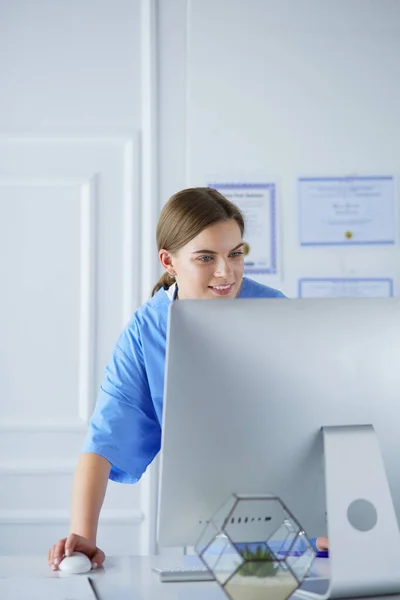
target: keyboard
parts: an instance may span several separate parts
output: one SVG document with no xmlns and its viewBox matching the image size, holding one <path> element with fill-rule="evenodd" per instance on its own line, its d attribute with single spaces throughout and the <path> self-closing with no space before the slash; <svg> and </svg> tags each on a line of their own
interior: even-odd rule
<svg viewBox="0 0 400 600">
<path fill-rule="evenodd" d="M 213 575 L 204 567 L 184 566 L 168 569 L 154 567 L 152 570 L 157 573 L 161 582 L 179 582 L 202 581 L 214 581 L 215 579 Z"/>
</svg>

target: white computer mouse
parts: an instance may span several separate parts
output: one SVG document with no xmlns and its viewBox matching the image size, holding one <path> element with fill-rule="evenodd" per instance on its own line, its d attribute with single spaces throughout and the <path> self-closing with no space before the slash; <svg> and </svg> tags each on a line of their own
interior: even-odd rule
<svg viewBox="0 0 400 600">
<path fill-rule="evenodd" d="M 90 559 L 84 554 L 79 552 L 73 552 L 70 556 L 66 557 L 60 562 L 59 566 L 59 570 L 65 573 L 76 574 L 86 573 L 86 572 L 90 571 L 92 567 Z"/>
</svg>

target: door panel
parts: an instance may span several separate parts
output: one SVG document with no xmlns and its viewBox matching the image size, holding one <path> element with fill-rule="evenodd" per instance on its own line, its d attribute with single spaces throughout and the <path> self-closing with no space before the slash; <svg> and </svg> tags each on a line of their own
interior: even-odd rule
<svg viewBox="0 0 400 600">
<path fill-rule="evenodd" d="M 62 535 L 68 534 L 68 515 L 72 476 L 106 364 L 119 333 L 138 305 L 140 296 L 139 152 L 137 135 L 122 137 L 30 137 L 0 137 L 0 430 L 0 553 L 27 552 L 23 538 L 28 530 L 32 533 L 29 552 L 43 552 Z M 101 520 L 99 539 L 121 552 L 138 551 L 136 529 L 141 522 L 139 486 L 123 486 L 110 482 Z"/>
</svg>

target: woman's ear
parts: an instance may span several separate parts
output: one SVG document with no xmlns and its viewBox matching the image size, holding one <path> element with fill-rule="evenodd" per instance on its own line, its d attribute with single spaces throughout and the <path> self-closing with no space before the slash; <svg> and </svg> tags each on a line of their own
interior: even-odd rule
<svg viewBox="0 0 400 600">
<path fill-rule="evenodd" d="M 168 272 L 169 272 L 171 275 L 174 270 L 174 268 L 172 256 L 167 250 L 163 249 L 162 248 L 159 252 L 159 259 L 163 268 Z"/>
</svg>

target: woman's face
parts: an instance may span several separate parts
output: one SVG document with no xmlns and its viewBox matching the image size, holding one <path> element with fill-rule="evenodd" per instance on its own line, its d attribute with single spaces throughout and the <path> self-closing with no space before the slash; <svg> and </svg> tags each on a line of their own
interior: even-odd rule
<svg viewBox="0 0 400 600">
<path fill-rule="evenodd" d="M 179 290 L 179 299 L 204 299 L 235 298 L 240 290 L 244 270 L 243 243 L 239 226 L 235 219 L 224 222 L 219 222 L 205 229 L 177 252 L 173 255 L 164 250 L 160 250 L 160 259 L 165 269 L 175 274 Z"/>
</svg>

